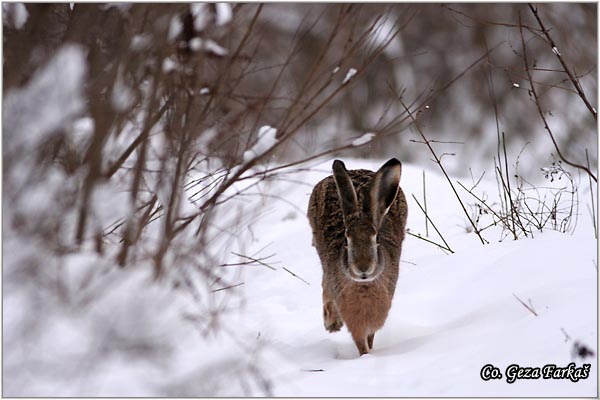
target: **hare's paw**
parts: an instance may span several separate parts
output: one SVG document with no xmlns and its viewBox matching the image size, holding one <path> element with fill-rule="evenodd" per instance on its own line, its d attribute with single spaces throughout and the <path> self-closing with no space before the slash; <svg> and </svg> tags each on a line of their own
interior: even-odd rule
<svg viewBox="0 0 600 400">
<path fill-rule="evenodd" d="M 332 322 L 325 321 L 325 329 L 331 333 L 339 331 L 343 326 L 343 321 L 339 320 L 334 320 L 336 321 L 330 321 Z"/>
<path fill-rule="evenodd" d="M 333 302 L 327 302 L 323 307 L 323 311 L 324 323 L 325 329 L 330 332 L 335 332 L 340 330 L 343 326 L 343 322 Z"/>
</svg>

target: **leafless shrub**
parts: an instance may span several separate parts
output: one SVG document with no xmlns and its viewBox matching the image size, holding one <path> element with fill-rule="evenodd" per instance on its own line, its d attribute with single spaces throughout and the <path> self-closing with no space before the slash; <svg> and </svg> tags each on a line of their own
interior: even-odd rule
<svg viewBox="0 0 600 400">
<path fill-rule="evenodd" d="M 154 279 L 190 301 L 194 310 L 185 314 L 185 321 L 204 336 L 228 332 L 222 321 L 239 296 L 240 272 L 221 266 L 230 264 L 232 251 L 244 260 L 245 227 L 258 217 L 259 210 L 248 205 L 248 196 L 261 197 L 266 185 L 316 157 L 362 144 L 332 142 L 316 156 L 285 157 L 296 136 L 369 68 L 410 19 L 411 14 L 392 20 L 382 13 L 372 14 L 355 5 L 325 5 L 307 10 L 293 33 L 275 42 L 283 48 L 275 53 L 269 44 L 270 24 L 261 16 L 269 5 L 257 4 L 155 4 L 62 4 L 26 4 L 28 17 L 24 25 L 5 28 L 5 54 L 11 54 L 5 65 L 4 142 L 4 230 L 14 254 L 6 264 L 8 290 L 29 292 L 23 281 L 42 274 L 33 287 L 41 297 L 57 299 L 44 308 L 47 318 L 34 323 L 41 328 L 28 332 L 28 341 L 44 342 L 44 323 L 63 314 L 65 305 L 81 311 L 64 318 L 79 321 L 94 301 L 105 302 L 117 275 L 113 265 L 128 273 L 150 268 Z M 113 352 L 139 357 L 156 353 L 161 360 L 177 343 L 163 346 L 154 335 L 137 337 L 134 330 L 108 325 L 91 357 Z M 234 394 L 271 393 L 259 365 L 252 362 L 237 370 L 241 378 Z M 30 363 L 11 352 L 11 394 L 24 394 L 28 386 L 17 367 Z M 155 321 L 157 316 L 142 312 L 142 302 L 121 305 L 140 321 Z M 185 395 L 214 395 L 207 380 L 202 390 L 195 383 Z M 28 242 L 46 259 L 46 271 L 56 271 L 56 282 L 40 272 L 44 259 L 32 254 Z M 69 276 L 73 267 L 88 272 L 76 285 Z M 385 37 L 373 40 L 383 21 L 392 27 Z M 267 256 L 253 254 L 250 261 L 266 265 Z M 300 50 L 308 46 L 315 52 L 308 60 Z M 177 392 L 169 384 L 159 393 L 169 395 Z M 324 35 L 327 40 L 314 42 L 314 35 Z M 39 318 L 33 305 L 29 319 Z M 10 327 L 15 332 L 29 320 Z M 20 340 L 18 335 L 8 334 L 12 341 Z M 59 364 L 57 371 L 68 372 Z"/>
<path fill-rule="evenodd" d="M 459 182 L 458 183 L 476 202 L 471 204 L 475 214 L 473 219 L 478 225 L 481 232 L 493 227 L 498 226 L 502 228 L 501 240 L 509 236 L 515 240 L 521 237 L 534 237 L 536 232 L 541 232 L 545 229 L 553 230 L 564 233 L 573 232 L 576 226 L 579 212 L 578 184 L 574 176 L 564 168 L 559 160 L 552 162 L 550 167 L 541 168 L 541 174 L 548 180 L 549 186 L 542 186 L 530 183 L 527 179 L 520 175 L 516 165 L 512 178 L 516 181 L 514 187 L 509 188 L 500 172 L 500 168 L 496 166 L 496 175 L 498 186 L 499 202 L 490 202 L 485 193 L 476 194 L 477 184 L 469 188 Z M 562 180 L 562 185 L 557 182 Z"/>
<path fill-rule="evenodd" d="M 483 244 L 488 242 L 481 233 L 494 226 L 502 226 L 502 239 L 509 235 L 514 239 L 525 236 L 533 236 L 534 232 L 550 229 L 562 232 L 574 232 L 579 213 L 578 180 L 563 164 L 584 172 L 589 176 L 590 189 L 593 205 L 596 177 L 593 171 L 583 163 L 588 159 L 588 151 L 585 147 L 580 154 L 573 154 L 573 147 L 569 148 L 569 157 L 561 149 L 559 136 L 555 134 L 549 120 L 554 114 L 548 110 L 548 104 L 555 104 L 557 99 L 567 95 L 582 102 L 592 117 L 596 119 L 595 109 L 590 103 L 580 82 L 583 76 L 574 74 L 569 65 L 575 64 L 557 49 L 550 29 L 546 27 L 538 7 L 546 9 L 543 5 L 536 7 L 530 5 L 522 11 L 530 12 L 530 19 L 522 19 L 520 7 L 515 9 L 515 21 L 508 20 L 498 21 L 480 18 L 475 14 L 444 6 L 450 12 L 479 26 L 493 26 L 516 34 L 521 46 L 517 48 L 512 42 L 496 44 L 490 49 L 484 36 L 483 45 L 484 56 L 443 87 L 444 91 L 463 77 L 465 73 L 484 73 L 488 96 L 495 122 L 497 144 L 494 159 L 494 172 L 498 185 L 498 201 L 490 202 L 486 193 L 476 193 L 479 181 L 468 187 L 462 183 L 457 182 L 476 202 L 465 205 L 445 170 L 440 154 L 455 154 L 442 152 L 438 147 L 448 142 L 427 139 L 419 125 L 431 111 L 422 103 L 415 102 L 407 106 L 399 99 L 416 129 L 421 140 L 415 142 L 426 145 L 435 162 L 445 176 L 468 221 L 467 231 L 475 233 Z M 506 115 L 511 107 L 502 102 L 504 97 L 499 95 L 498 78 L 496 74 L 498 70 L 504 71 L 510 79 L 499 91 L 504 91 L 509 86 L 525 95 L 526 105 L 536 111 L 552 142 L 558 158 L 549 167 L 541 167 L 544 177 L 554 184 L 536 188 L 519 170 L 520 153 L 514 166 L 509 165 L 508 137 L 514 133 L 505 134 L 505 129 L 511 125 L 505 121 L 513 117 Z M 503 50 L 507 47 L 522 61 L 522 68 L 519 72 L 501 65 L 506 63 Z M 555 56 L 561 67 L 552 69 L 540 67 L 541 61 Z M 523 84 L 516 83 L 521 72 L 529 86 L 527 93 L 521 91 Z M 563 181 L 566 185 L 557 185 L 554 179 Z M 565 87 L 563 83 L 569 83 L 573 88 Z M 557 75 L 560 81 L 553 82 Z M 577 163 L 570 160 L 584 160 Z"/>
</svg>

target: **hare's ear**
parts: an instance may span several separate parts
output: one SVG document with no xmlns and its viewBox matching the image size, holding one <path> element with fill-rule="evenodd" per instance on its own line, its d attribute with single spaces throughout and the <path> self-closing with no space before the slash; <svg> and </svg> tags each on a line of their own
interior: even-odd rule
<svg viewBox="0 0 600 400">
<path fill-rule="evenodd" d="M 385 216 L 396 197 L 399 189 L 399 185 L 401 174 L 401 162 L 395 158 L 392 158 L 383 165 L 376 173 L 373 177 L 370 185 L 368 207 L 366 211 L 372 218 L 374 226 L 379 230 Z"/>
<path fill-rule="evenodd" d="M 348 216 L 357 212 L 358 210 L 358 205 L 357 196 L 354 187 L 343 162 L 339 160 L 335 160 L 333 164 L 333 175 L 342 208 L 344 219 L 345 222 Z"/>
</svg>

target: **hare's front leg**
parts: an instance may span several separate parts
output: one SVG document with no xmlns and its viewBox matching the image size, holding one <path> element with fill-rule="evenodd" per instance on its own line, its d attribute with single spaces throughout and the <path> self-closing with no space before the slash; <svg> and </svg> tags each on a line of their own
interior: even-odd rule
<svg viewBox="0 0 600 400">
<path fill-rule="evenodd" d="M 368 346 L 369 350 L 371 350 L 373 349 L 374 333 L 371 333 L 367 338 Z"/>
<path fill-rule="evenodd" d="M 323 281 L 323 311 L 324 325 L 326 330 L 330 332 L 335 332 L 340 330 L 343 326 L 343 321 L 340 315 L 336 305 L 333 299 L 330 294 L 330 293 L 324 278 Z"/>
<path fill-rule="evenodd" d="M 358 350 L 361 356 L 365 354 L 369 353 L 370 348 L 369 344 L 369 340 L 363 332 L 351 332 L 353 339 Z M 368 338 L 372 338 L 371 334 Z"/>
</svg>

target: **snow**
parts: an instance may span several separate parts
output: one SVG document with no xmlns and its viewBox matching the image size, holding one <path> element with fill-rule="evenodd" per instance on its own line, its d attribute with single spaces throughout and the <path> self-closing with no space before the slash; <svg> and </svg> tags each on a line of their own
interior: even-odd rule
<svg viewBox="0 0 600 400">
<path fill-rule="evenodd" d="M 212 53 L 219 56 L 224 56 L 228 54 L 228 50 L 218 44 L 215 41 L 208 39 L 204 41 L 202 48 L 209 53 Z"/>
<path fill-rule="evenodd" d="M 354 76 L 357 72 L 357 70 L 353 68 L 350 68 L 345 77 L 342 83 L 343 85 L 349 82 Z"/>
<path fill-rule="evenodd" d="M 151 281 L 150 271 L 142 268 L 120 270 L 92 251 L 69 255 L 59 263 L 40 246 L 8 232 L 4 236 L 4 358 L 3 395 L 8 396 L 52 396 L 237 397 L 247 395 L 342 397 L 438 397 L 447 396 L 592 397 L 597 395 L 597 357 L 574 358 L 571 351 L 576 340 L 597 352 L 597 245 L 590 218 L 582 212 L 573 235 L 548 230 L 516 241 L 502 236 L 499 226 L 483 231 L 490 244 L 482 246 L 474 234 L 467 231 L 468 222 L 439 170 L 426 170 L 428 213 L 455 252 L 448 255 L 435 246 L 408 235 L 404 241 L 397 289 L 386 325 L 376 334 L 373 352 L 360 358 L 346 327 L 333 335 L 323 329 L 321 294 L 321 268 L 305 214 L 312 186 L 331 173 L 331 158 L 256 188 L 263 196 L 226 206 L 221 224 L 228 229 L 237 215 L 253 216 L 240 232 L 232 232 L 229 247 L 219 241 L 209 244 L 224 264 L 247 260 L 230 252 L 265 258 L 271 268 L 259 264 L 228 266 L 227 282 L 241 286 L 213 293 L 203 288 L 204 277 L 194 267 L 184 270 L 190 280 L 177 287 Z M 570 362 L 591 364 L 591 376 L 576 383 L 565 380 L 518 380 L 511 385 L 504 379 L 484 381 L 479 376 L 485 364 L 497 366 L 503 375 L 510 364 L 540 368 L 550 363 L 566 367 Z M 401 183 L 409 204 L 408 229 L 424 235 L 424 217 L 411 195 L 422 198 L 423 168 L 403 163 Z M 262 153 L 275 143 L 276 129 L 267 125 L 260 128 L 250 156 Z M 486 174 L 476 189 L 496 201 L 497 185 L 493 174 Z M 343 159 L 348 169 L 368 168 L 375 171 L 385 160 Z M 63 276 L 68 300 L 52 297 L 50 288 L 55 288 L 58 276 Z M 34 280 L 19 279 L 20 273 L 33 265 L 44 265 Z M 97 207 L 106 202 L 107 212 L 116 205 L 103 196 L 118 196 L 108 191 L 93 200 Z M 27 324 L 29 310 L 43 316 L 33 327 Z M 582 177 L 579 198 L 583 204 L 590 195 Z M 191 300 L 185 285 L 190 284 L 200 301 Z M 244 181 L 230 189 L 234 192 L 252 183 Z M 533 308 L 537 316 L 524 307 L 515 296 Z M 173 270 L 183 269 L 185 264 L 172 263 Z M 550 184 L 538 176 L 539 187 Z M 218 310 L 222 313 L 212 321 L 210 315 Z M 428 239 L 440 241 L 433 233 Z"/>
<path fill-rule="evenodd" d="M 513 87 L 518 88 L 521 86 L 517 83 L 513 83 Z"/>
<path fill-rule="evenodd" d="M 190 48 L 194 51 L 204 51 L 208 53 L 212 53 L 219 56 L 224 56 L 228 54 L 228 50 L 224 48 L 218 44 L 214 41 L 210 39 L 193 38 L 190 42 Z"/>
<path fill-rule="evenodd" d="M 356 147 L 363 145 L 370 142 L 372 139 L 372 138 L 376 136 L 374 133 L 370 133 L 370 132 L 364 134 L 352 142 L 352 145 Z"/>
<path fill-rule="evenodd" d="M 85 53 L 81 47 L 74 45 L 65 45 L 57 51 L 55 55 L 41 71 L 24 87 L 10 91 L 4 98 L 3 111 L 3 134 L 11 139 L 6 142 L 8 146 L 4 149 L 5 153 L 13 153 L 17 151 L 17 147 L 25 146 L 31 148 L 55 134 L 62 125 L 82 110 L 83 106 L 83 80 L 86 74 Z M 36 114 L 36 119 L 30 116 Z"/>
<path fill-rule="evenodd" d="M 168 39 L 172 41 L 176 39 L 182 31 L 183 29 L 183 24 L 181 20 L 179 15 L 174 15 L 171 19 L 169 26 L 168 35 Z"/>
<path fill-rule="evenodd" d="M 163 72 L 168 73 L 176 69 L 177 67 L 177 63 L 172 57 L 168 57 L 163 60 L 162 67 Z"/>
<path fill-rule="evenodd" d="M 210 89 L 208 87 L 204 87 L 202 88 L 201 88 L 199 92 L 201 96 L 202 95 L 206 95 L 210 93 Z"/>
<path fill-rule="evenodd" d="M 123 13 L 127 13 L 130 9 L 132 5 L 131 3 L 123 2 L 113 2 L 115 3 L 110 3 L 103 5 L 103 10 L 108 10 L 112 8 L 116 8 L 118 10 Z"/>
<path fill-rule="evenodd" d="M 215 3 L 216 11 L 216 25 L 219 26 L 224 25 L 230 22 L 232 18 L 232 11 L 230 3 Z"/>
<path fill-rule="evenodd" d="M 340 69 L 340 68 L 341 67 L 337 66 L 333 69 L 332 74 L 336 74 Z"/>
<path fill-rule="evenodd" d="M 561 56 L 562 55 L 556 47 L 552 47 L 552 49 L 553 53 L 559 56 Z"/>
<path fill-rule="evenodd" d="M 6 2 L 2 4 L 3 16 L 3 21 L 6 23 L 8 19 L 16 29 L 21 29 L 27 21 L 29 14 L 24 4 L 22 3 L 6 3 Z"/>
<path fill-rule="evenodd" d="M 94 120 L 90 117 L 83 117 L 78 119 L 73 122 L 73 131 L 75 132 L 75 136 L 82 136 L 86 138 L 90 138 L 93 133 L 95 125 Z"/>
<path fill-rule="evenodd" d="M 111 103 L 114 109 L 119 112 L 123 112 L 130 108 L 133 104 L 135 100 L 135 95 L 132 89 L 126 85 L 122 69 L 120 69 L 112 91 L 111 98 Z"/>
<path fill-rule="evenodd" d="M 20 29 L 26 22 L 29 16 L 29 14 L 23 3 L 15 3 L 13 7 L 14 17 L 14 24 L 16 29 Z"/>
<path fill-rule="evenodd" d="M 150 37 L 149 35 L 141 34 L 137 34 L 139 35 L 135 35 L 132 39 L 131 45 L 131 49 L 134 51 L 141 51 L 148 48 L 150 45 Z M 172 39 L 176 37 L 178 33 L 171 37 L 171 31 L 169 31 L 169 39 Z M 170 25 L 170 29 L 171 29 L 173 25 Z"/>
<path fill-rule="evenodd" d="M 254 158 L 259 156 L 272 147 L 277 141 L 276 137 L 277 129 L 267 125 L 260 127 L 258 133 L 258 138 L 256 142 L 251 149 L 248 150 L 243 153 L 243 158 L 244 162 L 247 162 Z"/>
<path fill-rule="evenodd" d="M 389 41 L 386 48 L 384 49 L 384 53 L 391 57 L 397 57 L 403 54 L 403 45 L 401 41 L 401 35 L 396 35 L 390 42 L 390 39 L 394 34 L 397 28 L 394 23 L 391 17 L 388 16 L 381 19 L 375 27 L 375 29 L 370 33 L 369 38 L 375 47 L 380 47 L 384 45 Z"/>
<path fill-rule="evenodd" d="M 204 3 L 190 3 L 190 11 L 193 17 L 194 21 L 194 28 L 198 31 L 203 31 L 209 23 L 210 18 L 209 13 L 208 4 Z"/>
<path fill-rule="evenodd" d="M 195 51 L 199 51 L 203 49 L 204 40 L 200 38 L 194 38 L 190 40 L 189 45 L 191 50 Z"/>
<path fill-rule="evenodd" d="M 259 249 L 269 244 L 268 253 L 275 253 L 282 266 L 275 271 L 257 268 L 245 277 L 244 291 L 249 302 L 244 318 L 269 343 L 275 395 L 287 397 L 373 396 L 595 396 L 597 388 L 597 358 L 587 359 L 592 365 L 592 376 L 575 384 L 569 381 L 521 380 L 511 385 L 504 380 L 484 382 L 479 376 L 482 366 L 490 363 L 503 370 L 512 363 L 540 368 L 549 363 L 565 366 L 572 361 L 571 350 L 574 340 L 581 340 L 596 351 L 597 293 L 596 243 L 591 227 L 580 220 L 580 230 L 574 236 L 548 231 L 529 239 L 481 245 L 474 234 L 466 234 L 466 223 L 442 176 L 428 170 L 428 200 L 431 216 L 457 253 L 448 256 L 437 248 L 413 237 L 404 241 L 400 276 L 392 308 L 385 327 L 375 336 L 375 349 L 368 356 L 359 357 L 348 331 L 331 334 L 322 329 L 320 266 L 315 249 L 310 246 L 311 234 L 304 214 L 311 186 L 329 173 L 330 161 L 314 168 L 323 172 L 297 177 L 307 186 L 278 188 L 296 207 L 294 212 L 283 206 L 269 214 L 254 231 L 256 238 L 251 249 Z M 409 230 L 423 230 L 423 216 L 410 196 L 421 192 L 422 170 L 404 164 L 401 184 L 409 200 Z M 345 160 L 348 168 L 376 169 L 382 162 Z M 513 294 L 526 301 L 530 300 L 539 316 L 534 316 L 514 298 Z M 283 270 L 284 266 L 311 284 L 307 285 Z M 573 340 L 566 343 L 563 328 Z M 493 180 L 486 183 L 491 191 L 495 184 Z M 296 218 L 287 217 L 291 211 Z"/>
</svg>

